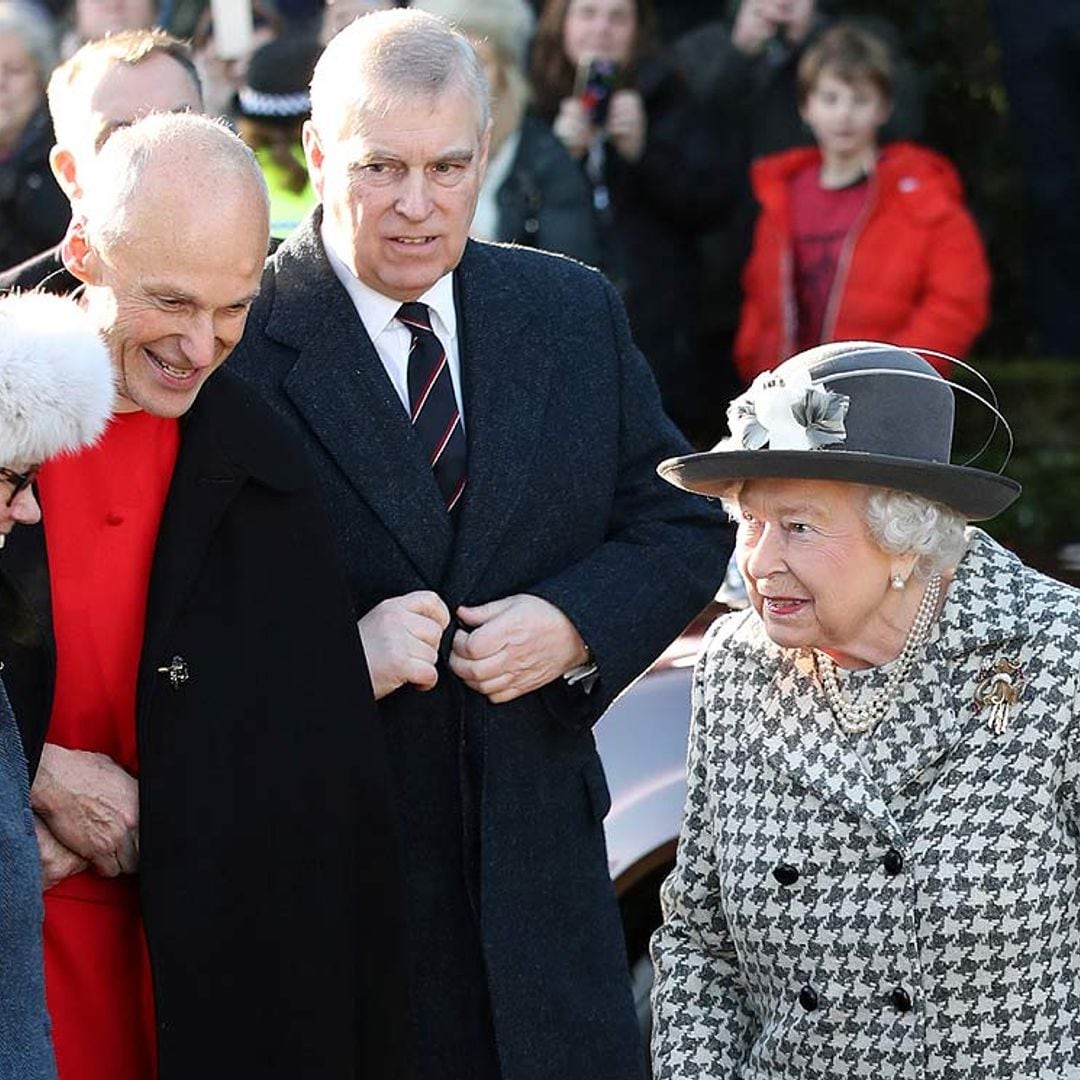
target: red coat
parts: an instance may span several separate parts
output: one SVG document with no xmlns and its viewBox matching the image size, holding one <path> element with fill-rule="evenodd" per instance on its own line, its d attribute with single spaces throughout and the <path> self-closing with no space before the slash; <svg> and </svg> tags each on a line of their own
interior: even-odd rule
<svg viewBox="0 0 1080 1080">
<path fill-rule="evenodd" d="M 886 146 L 879 156 L 866 207 L 844 244 L 828 304 L 822 340 L 875 340 L 935 350 L 962 358 L 986 323 L 990 283 L 989 269 L 978 228 L 964 205 L 961 182 L 951 162 L 935 152 L 912 143 L 900 142 Z M 759 372 L 771 369 L 795 351 L 796 323 L 790 205 L 791 179 L 821 158 L 818 148 L 799 148 L 763 157 L 752 166 L 751 181 L 760 207 L 751 254 L 743 271 L 744 300 L 735 347 L 736 368 L 747 383 Z"/>
</svg>

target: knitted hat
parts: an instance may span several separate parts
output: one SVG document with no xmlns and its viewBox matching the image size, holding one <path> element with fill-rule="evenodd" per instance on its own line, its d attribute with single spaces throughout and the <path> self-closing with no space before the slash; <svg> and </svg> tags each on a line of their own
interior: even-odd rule
<svg viewBox="0 0 1080 1080">
<path fill-rule="evenodd" d="M 756 378 L 748 390 L 730 403 L 727 413 L 731 435 L 711 451 L 669 459 L 657 467 L 661 476 L 679 488 L 707 495 L 723 495 L 733 481 L 752 478 L 786 478 L 845 481 L 902 490 L 951 507 L 971 521 L 988 519 L 1005 509 L 1020 495 L 1020 483 L 994 472 L 950 463 L 954 416 L 954 385 L 943 378 L 914 350 L 876 342 L 843 342 L 811 348 Z M 995 407 L 973 392 L 972 396 L 1001 419 Z"/>
<path fill-rule="evenodd" d="M 36 464 L 63 451 L 75 451 L 99 438 L 112 411 L 114 383 L 110 354 L 89 317 L 70 298 L 35 292 L 0 296 L 0 466 Z"/>
<path fill-rule="evenodd" d="M 307 118 L 311 110 L 309 89 L 315 66 L 323 48 L 316 39 L 308 36 L 288 36 L 274 39 L 256 49 L 250 59 L 244 84 L 234 98 L 233 109 L 238 116 L 264 120 L 292 120 Z"/>
</svg>

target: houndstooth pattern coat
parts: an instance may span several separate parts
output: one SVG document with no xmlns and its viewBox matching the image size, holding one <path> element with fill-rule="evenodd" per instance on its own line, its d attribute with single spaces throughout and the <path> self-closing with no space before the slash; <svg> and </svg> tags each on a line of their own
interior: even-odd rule
<svg viewBox="0 0 1080 1080">
<path fill-rule="evenodd" d="M 1033 572 L 979 530 L 974 531 L 922 660 L 903 690 L 901 702 L 870 736 L 846 736 L 837 728 L 814 675 L 811 654 L 773 645 L 753 611 L 727 616 L 712 631 L 695 674 L 686 812 L 676 867 L 661 890 L 665 920 L 652 942 L 655 970 L 653 1055 L 657 1080 L 740 1078 L 967 1080 L 978 1078 L 1080 1079 L 1080 592 Z M 995 735 L 974 695 L 995 660 L 1019 662 L 1025 682 L 1003 733 Z M 874 685 L 888 668 L 855 675 Z"/>
</svg>

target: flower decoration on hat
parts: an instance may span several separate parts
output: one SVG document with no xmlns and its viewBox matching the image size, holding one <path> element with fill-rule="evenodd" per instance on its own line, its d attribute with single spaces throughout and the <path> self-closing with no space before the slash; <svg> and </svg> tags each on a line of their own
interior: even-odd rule
<svg viewBox="0 0 1080 1080">
<path fill-rule="evenodd" d="M 781 373 L 765 372 L 758 376 L 744 394 L 732 401 L 727 413 L 731 438 L 720 445 L 723 449 L 734 445 L 754 452 L 767 447 L 773 450 L 815 450 L 846 441 L 845 421 L 850 401 L 848 396 L 814 385 L 806 368 Z"/>
</svg>

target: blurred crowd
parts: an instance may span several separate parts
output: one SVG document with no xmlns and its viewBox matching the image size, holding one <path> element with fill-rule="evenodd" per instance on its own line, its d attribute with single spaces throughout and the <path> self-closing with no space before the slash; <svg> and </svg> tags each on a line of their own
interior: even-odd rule
<svg viewBox="0 0 1080 1080">
<path fill-rule="evenodd" d="M 795 350 L 843 338 L 874 338 L 963 358 L 987 323 L 991 281 L 983 240 L 953 162 L 919 141 L 923 128 L 922 82 L 893 27 L 872 15 L 842 21 L 816 0 L 734 0 L 726 5 L 617 0 L 415 0 L 414 5 L 458 25 L 475 44 L 489 77 L 494 107 L 491 152 L 472 235 L 559 252 L 603 269 L 629 308 L 635 339 L 653 366 L 668 412 L 694 443 L 708 446 L 719 434 L 715 406 Z M 170 35 L 173 58 L 190 67 L 200 95 L 148 105 L 145 87 L 124 108 L 194 108 L 229 120 L 258 157 L 271 191 L 272 237 L 285 238 L 315 204 L 301 141 L 312 71 L 325 42 L 350 21 L 388 0 L 0 0 L 0 269 L 16 267 L 56 246 L 67 227 L 73 190 L 63 173 L 65 149 L 85 136 L 85 124 L 65 133 L 64 88 L 78 81 L 101 38 L 158 28 Z M 1003 0 L 992 8 L 1002 34 L 1003 75 L 1020 122 L 1029 185 L 1033 338 L 1051 355 L 1074 353 L 1073 266 L 1061 257 L 1078 216 L 1067 197 L 1077 155 L 1048 131 L 1048 107 L 1065 123 L 1076 111 L 1065 63 L 1039 62 L 1077 47 L 1078 34 L 1054 4 L 1036 5 L 1015 34 L 1013 6 Z"/>
</svg>

